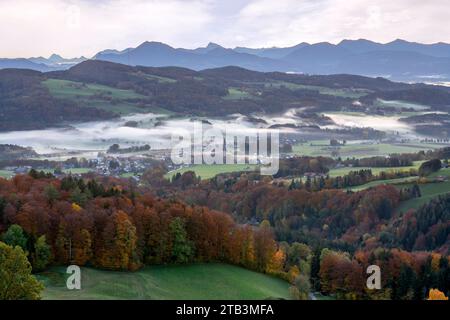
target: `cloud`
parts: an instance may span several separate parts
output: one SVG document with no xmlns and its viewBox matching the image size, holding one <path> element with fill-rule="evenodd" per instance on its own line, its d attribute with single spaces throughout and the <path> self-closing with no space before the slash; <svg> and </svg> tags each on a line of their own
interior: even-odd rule
<svg viewBox="0 0 450 320">
<path fill-rule="evenodd" d="M 336 43 L 344 39 L 353 39 L 364 38 L 382 42 L 387 42 L 398 38 L 429 43 L 443 41 L 450 42 L 450 34 L 445 32 L 449 27 L 450 7 L 447 0 L 422 1 L 416 0 L 380 0 L 376 1 L 366 0 L 283 0 L 279 1 L 263 0 L 253 0 L 237 14 L 236 19 L 227 41 L 231 43 L 237 39 L 241 45 L 245 44 L 253 46 L 280 46 L 293 45 L 303 41 L 310 42 L 316 42 L 327 41 Z"/>
<path fill-rule="evenodd" d="M 229 47 L 240 46 L 282 46 L 293 45 L 303 41 L 312 42 L 328 41 L 336 43 L 345 38 L 350 39 L 364 38 L 387 43 L 397 38 L 428 43 L 441 41 L 450 42 L 449 25 L 450 7 L 447 0 L 424 1 L 420 0 L 231 0 L 105 0 L 98 1 L 78 0 L 15 0 L 0 0 L 0 38 L 2 42 L 0 57 L 23 57 L 41 55 L 47 56 L 54 52 L 67 56 L 92 55 L 101 50 L 108 48 L 122 49 L 137 45 L 146 40 L 161 41 L 177 47 L 193 48 L 213 41 Z"/>
<path fill-rule="evenodd" d="M 45 0 L 39 1 L 16 0 L 16 1 L 0 1 L 0 37 L 2 41 L 0 56 L 11 56 L 48 55 L 55 52 L 70 56 L 79 55 L 91 55 L 106 48 L 123 48 L 136 45 L 147 40 L 161 41 L 176 45 L 200 44 L 198 35 L 202 33 L 211 18 L 208 12 L 209 3 L 202 1 L 179 0 L 157 1 L 149 1 L 139 0 L 135 1 L 119 0 L 102 1 L 98 2 L 80 1 Z"/>
</svg>

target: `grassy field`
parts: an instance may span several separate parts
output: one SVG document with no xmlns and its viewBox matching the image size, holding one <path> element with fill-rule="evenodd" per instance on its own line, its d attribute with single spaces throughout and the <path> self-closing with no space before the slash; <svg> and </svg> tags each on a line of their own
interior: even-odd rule
<svg viewBox="0 0 450 320">
<path fill-rule="evenodd" d="M 371 170 L 373 175 L 377 175 L 381 173 L 382 172 L 390 172 L 409 171 L 410 169 L 414 169 L 418 170 L 423 161 L 415 161 L 412 166 L 400 167 L 346 167 L 334 169 L 331 169 L 329 173 L 330 177 L 334 177 L 347 175 L 349 172 L 354 171 L 365 170 L 369 169 Z"/>
<path fill-rule="evenodd" d="M 123 178 L 130 178 L 134 176 L 136 176 L 136 174 L 134 173 L 129 172 L 131 173 L 124 173 L 120 174 L 120 177 Z"/>
<path fill-rule="evenodd" d="M 445 182 L 422 184 L 420 184 L 419 187 L 421 191 L 421 197 L 408 200 L 401 203 L 398 209 L 399 212 L 404 212 L 410 209 L 416 209 L 420 207 L 434 198 L 443 195 L 450 193 L 450 181 L 445 181 Z M 403 185 L 398 187 L 405 188 L 411 185 Z"/>
<path fill-rule="evenodd" d="M 380 107 L 385 107 L 401 109 L 402 108 L 407 108 L 412 109 L 416 111 L 422 111 L 426 110 L 430 108 L 429 106 L 416 104 L 411 103 L 403 101 L 398 101 L 392 100 L 394 101 L 389 101 L 378 99 L 375 102 L 375 106 Z"/>
<path fill-rule="evenodd" d="M 176 80 L 171 78 L 165 77 L 154 75 L 145 74 L 144 77 L 151 80 L 156 80 L 160 83 L 175 83 L 178 81 Z"/>
<path fill-rule="evenodd" d="M 88 268 L 82 268 L 81 290 L 68 291 L 65 286 L 66 276 L 64 268 L 54 268 L 38 275 L 39 280 L 43 281 L 46 287 L 43 295 L 44 299 L 151 299 L 162 300 L 166 299 L 187 300 L 195 300 L 206 299 L 210 300 L 229 299 L 235 300 L 277 298 L 289 299 L 289 284 L 280 279 L 238 267 L 224 264 L 200 264 L 184 266 L 150 266 L 136 272 L 124 272 L 104 271 Z"/>
<path fill-rule="evenodd" d="M 352 98 L 356 99 L 366 95 L 371 92 L 364 89 L 351 89 L 331 88 L 319 86 L 307 85 L 303 85 L 289 82 L 281 81 L 276 82 L 265 83 L 265 87 L 274 87 L 278 88 L 283 86 L 289 89 L 294 90 L 308 90 L 317 91 L 321 94 L 325 95 L 329 95 L 347 98 Z"/>
<path fill-rule="evenodd" d="M 14 172 L 6 170 L 0 170 L 0 177 L 3 178 L 9 179 L 10 178 L 13 176 L 14 176 Z"/>
<path fill-rule="evenodd" d="M 73 168 L 71 169 L 64 169 L 63 172 L 69 174 L 67 173 L 78 174 L 84 174 L 90 172 L 94 171 L 93 170 L 92 168 Z"/>
<path fill-rule="evenodd" d="M 188 171 L 194 171 L 198 177 L 199 175 L 203 179 L 208 179 L 212 178 L 218 174 L 223 173 L 235 172 L 240 171 L 251 171 L 257 168 L 255 165 L 245 164 L 225 164 L 209 165 L 203 164 L 205 165 L 196 165 L 189 167 L 181 168 L 170 172 L 165 175 L 166 178 L 171 179 L 174 175 L 178 173 L 182 174 Z"/>
<path fill-rule="evenodd" d="M 409 209 L 416 209 L 420 207 L 434 198 L 443 195 L 450 193 L 450 181 L 446 181 L 442 182 L 439 182 L 423 184 L 418 184 L 421 191 L 421 197 L 412 199 L 402 202 L 398 210 L 403 213 Z M 450 179 L 450 168 L 444 168 L 440 170 L 427 176 L 428 179 L 433 179 L 437 177 L 442 177 Z M 412 186 L 410 183 L 405 185 L 399 185 L 398 188 L 403 188 Z"/>
<path fill-rule="evenodd" d="M 360 158 L 376 156 L 386 156 L 395 153 L 415 153 L 421 151 L 425 151 L 444 147 L 449 145 L 447 144 L 429 144 L 425 143 L 393 144 L 382 143 L 376 144 L 348 144 L 338 147 L 339 156 L 343 158 Z M 315 140 L 307 143 L 299 144 L 293 146 L 293 154 L 304 156 L 327 156 L 331 157 L 332 153 L 337 148 L 329 146 L 329 140 Z"/>
<path fill-rule="evenodd" d="M 223 98 L 223 99 L 228 100 L 232 100 L 251 99 L 255 99 L 255 97 L 249 93 L 245 91 L 243 91 L 237 88 L 229 88 L 228 91 L 228 95 L 224 97 Z"/>
<path fill-rule="evenodd" d="M 412 182 L 418 179 L 418 177 L 407 177 L 403 178 L 393 179 L 374 181 L 370 182 L 366 184 L 361 185 L 349 188 L 349 190 L 351 190 L 355 192 L 363 190 L 380 185 L 395 184 L 404 184 L 410 182 Z"/>
<path fill-rule="evenodd" d="M 127 99 L 142 98 L 143 96 L 136 93 L 134 91 L 117 89 L 112 87 L 96 84 L 83 84 L 79 82 L 75 82 L 66 80 L 52 79 L 48 79 L 42 83 L 47 86 L 50 91 L 52 95 L 62 98 L 69 98 L 79 96 L 89 97 L 98 94 L 106 95 L 112 98 L 119 99 Z"/>
<path fill-rule="evenodd" d="M 445 181 L 443 182 L 439 182 L 423 184 L 420 184 L 419 187 L 421 191 L 421 197 L 412 199 L 402 202 L 398 209 L 400 212 L 404 212 L 409 209 L 416 209 L 420 207 L 434 198 L 443 195 L 450 193 L 450 181 Z M 445 168 L 438 171 L 427 176 L 428 179 L 432 179 L 440 176 L 445 177 L 448 179 L 450 178 L 450 168 Z M 399 188 L 402 187 L 402 188 L 412 186 L 407 184 L 399 186 Z"/>
<path fill-rule="evenodd" d="M 435 178 L 439 176 L 450 178 L 450 168 L 444 168 L 440 170 L 429 175 L 428 177 L 431 178 Z"/>
<path fill-rule="evenodd" d="M 42 82 L 47 87 L 52 95 L 57 98 L 81 101 L 80 105 L 83 106 L 93 107 L 113 112 L 121 115 L 133 113 L 143 112 L 143 109 L 127 101 L 129 99 L 139 99 L 145 97 L 130 90 L 123 90 L 97 84 L 86 84 L 65 80 L 53 79 L 49 79 Z M 113 104 L 109 99 L 115 99 Z"/>
</svg>

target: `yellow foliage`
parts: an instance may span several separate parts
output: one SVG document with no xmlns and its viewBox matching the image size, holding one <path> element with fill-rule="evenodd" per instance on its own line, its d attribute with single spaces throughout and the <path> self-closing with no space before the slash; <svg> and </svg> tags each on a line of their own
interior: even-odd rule
<svg viewBox="0 0 450 320">
<path fill-rule="evenodd" d="M 113 190 L 118 192 L 122 192 L 123 190 L 122 186 L 118 185 L 117 186 L 113 186 L 112 189 Z"/>
<path fill-rule="evenodd" d="M 294 266 L 290 268 L 288 274 L 288 279 L 290 283 L 294 283 L 295 279 L 300 275 L 300 271 L 298 267 L 296 266 Z"/>
<path fill-rule="evenodd" d="M 283 267 L 285 260 L 286 256 L 282 249 L 278 249 L 273 255 L 271 260 L 269 264 L 269 272 L 274 272 L 281 271 Z"/>
<path fill-rule="evenodd" d="M 431 256 L 432 256 L 431 267 L 433 271 L 437 272 L 439 269 L 439 265 L 441 257 L 441 255 L 436 253 L 432 253 Z"/>
<path fill-rule="evenodd" d="M 81 206 L 77 205 L 79 204 L 73 203 L 72 204 L 72 210 L 76 212 L 80 212 L 82 210 Z"/>
<path fill-rule="evenodd" d="M 437 289 L 430 289 L 429 293 L 429 297 L 428 300 L 448 300 L 448 296 L 447 298 L 444 293 Z"/>
</svg>

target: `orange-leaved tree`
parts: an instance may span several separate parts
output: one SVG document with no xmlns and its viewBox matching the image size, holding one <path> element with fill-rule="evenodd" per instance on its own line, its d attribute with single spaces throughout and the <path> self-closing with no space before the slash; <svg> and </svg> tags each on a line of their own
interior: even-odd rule
<svg viewBox="0 0 450 320">
<path fill-rule="evenodd" d="M 446 295 L 438 289 L 430 289 L 429 291 L 429 295 L 428 300 L 448 300 L 448 297 L 444 296 Z"/>
</svg>

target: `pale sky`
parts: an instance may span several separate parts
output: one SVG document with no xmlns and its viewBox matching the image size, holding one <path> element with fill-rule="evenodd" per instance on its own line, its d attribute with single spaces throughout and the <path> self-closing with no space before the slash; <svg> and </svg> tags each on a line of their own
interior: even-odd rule
<svg viewBox="0 0 450 320">
<path fill-rule="evenodd" d="M 227 47 L 243 46 L 254 47 L 289 46 L 304 42 L 312 43 L 325 41 L 337 43 L 343 39 L 356 39 L 363 38 L 385 43 L 398 38 L 425 43 L 450 42 L 450 0 L 146 0 L 102 0 L 98 1 L 80 0 L 0 0 L 0 57 L 17 57 L 48 56 L 54 52 L 66 57 L 85 56 L 90 57 L 104 49 L 123 49 L 136 46 L 145 41 L 160 41 L 175 47 L 193 48 L 215 42 Z"/>
</svg>

